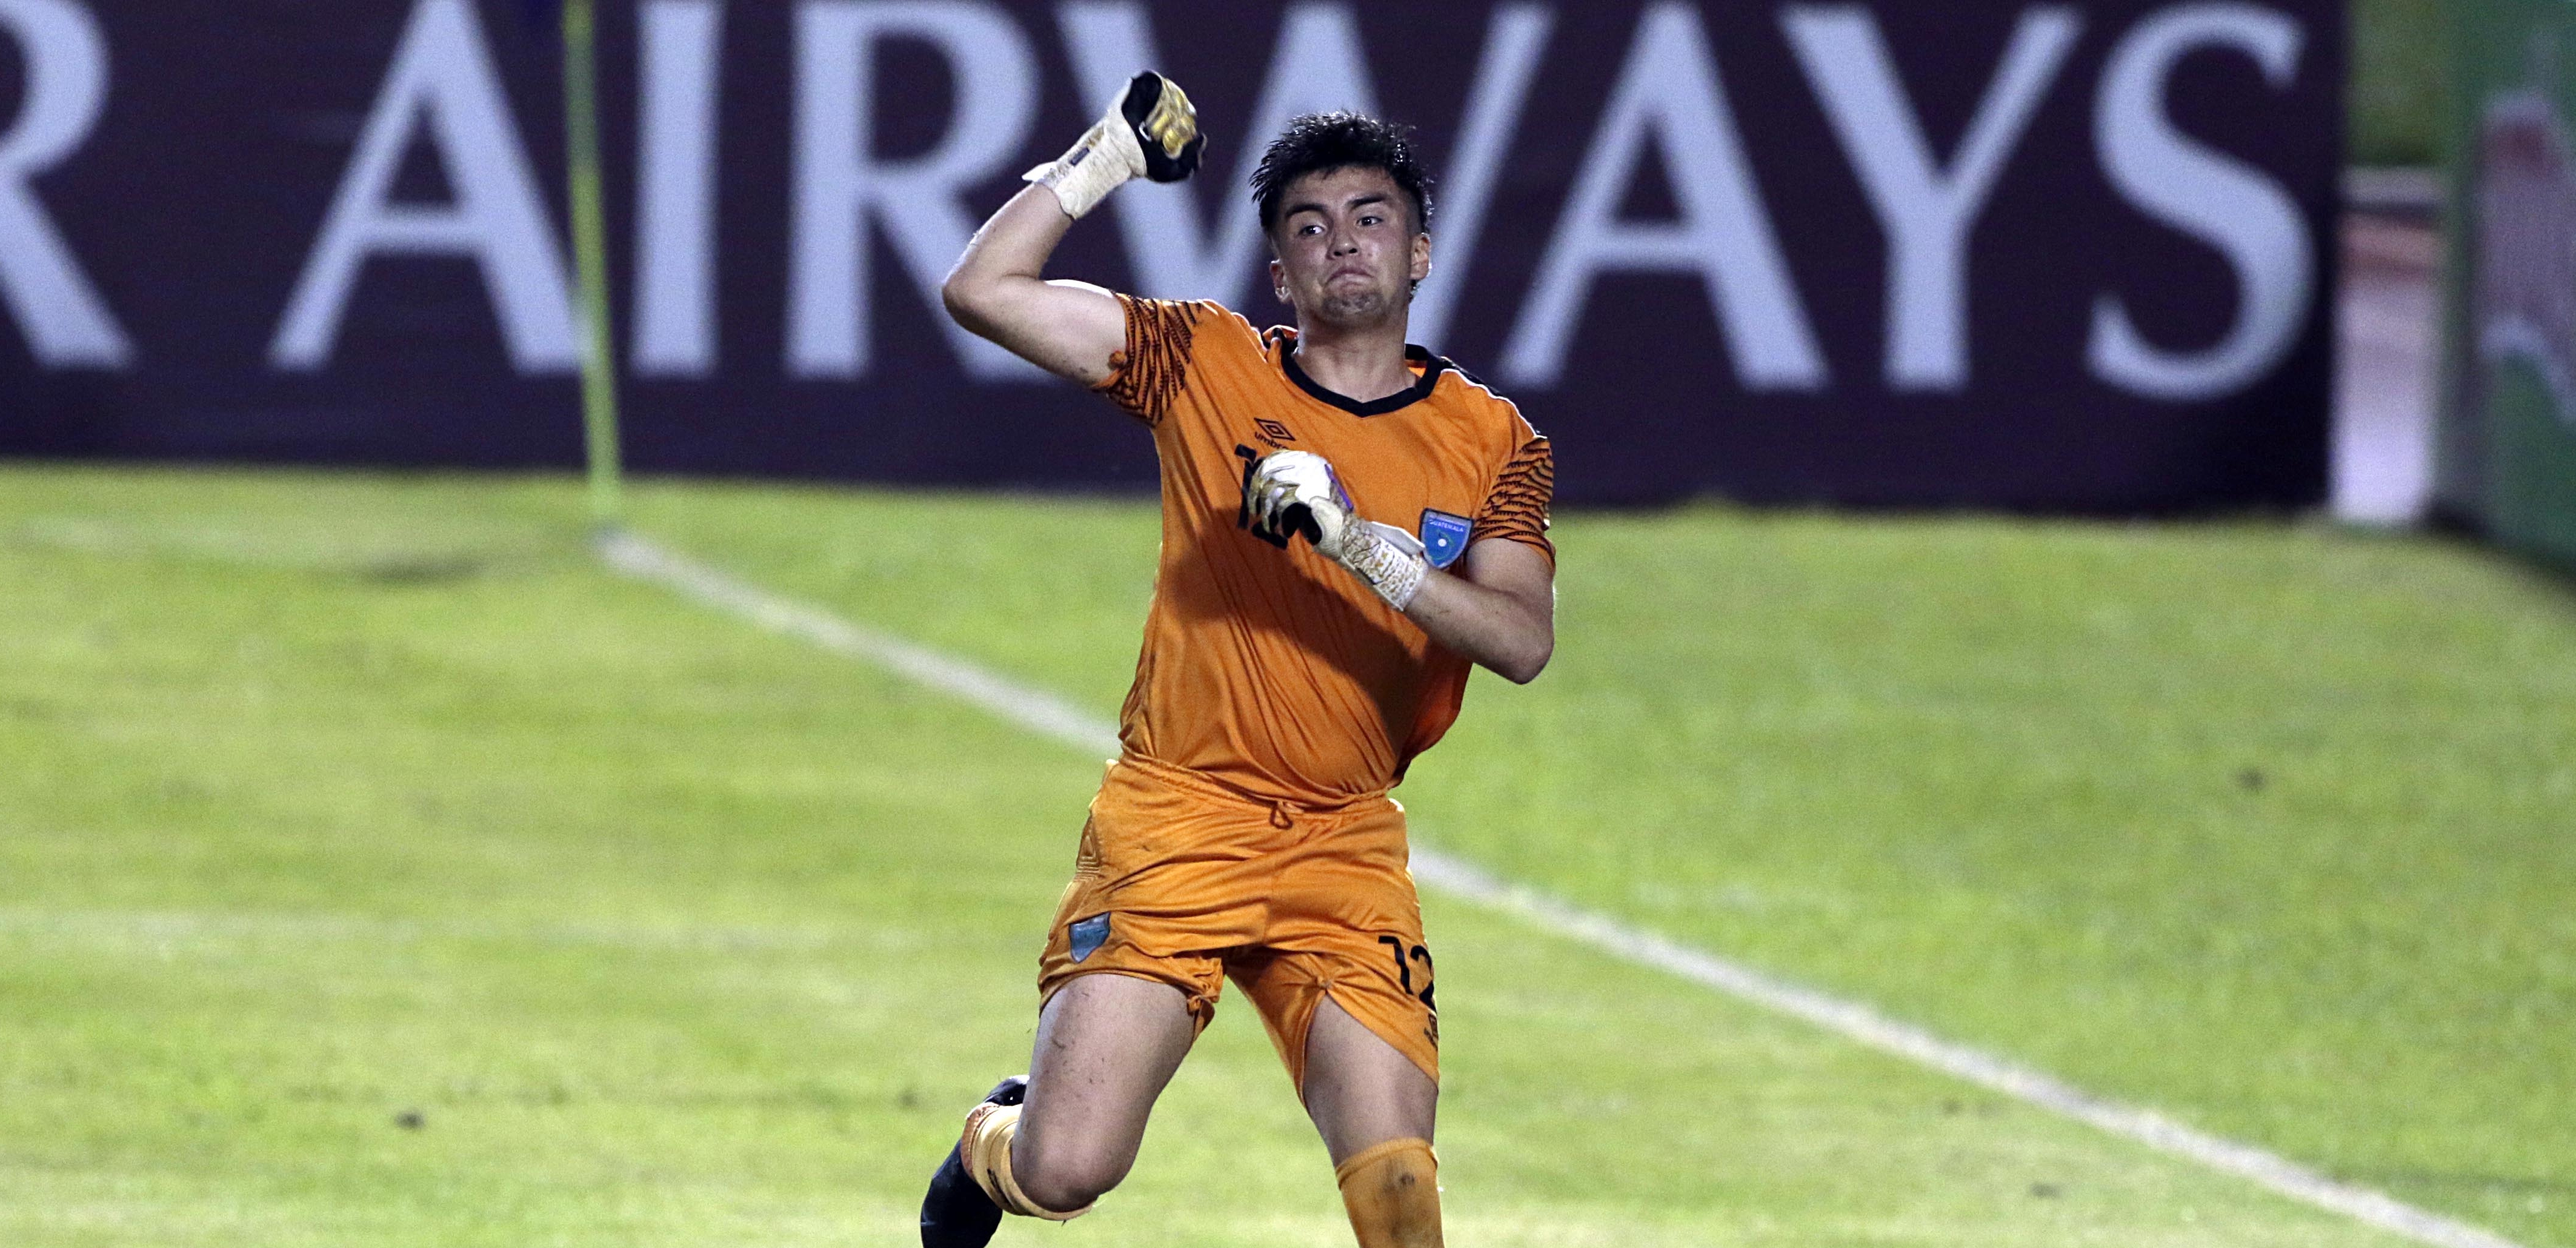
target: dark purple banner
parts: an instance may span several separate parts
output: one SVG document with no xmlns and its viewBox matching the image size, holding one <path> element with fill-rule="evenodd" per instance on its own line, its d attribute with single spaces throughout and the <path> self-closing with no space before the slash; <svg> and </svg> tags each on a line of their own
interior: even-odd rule
<svg viewBox="0 0 2576 1248">
<path fill-rule="evenodd" d="M 2312 504 L 2324 495 L 2344 15 L 2334 0 L 2257 3 L 1298 3 L 608 0 L 601 18 L 613 315 L 632 468 L 938 484 L 1142 487 L 1153 479 L 1150 442 L 1111 409 L 963 334 L 939 310 L 936 286 L 976 225 L 1144 66 L 1187 86 L 1211 138 L 1201 177 L 1185 187 L 1129 186 L 1076 228 L 1050 273 L 1159 296 L 1220 298 L 1263 324 L 1279 318 L 1244 182 L 1266 138 L 1296 113 L 1351 106 L 1416 125 L 1437 170 L 1433 273 L 1414 308 L 1414 336 L 1511 396 L 1558 443 L 1561 499 L 1606 504 L 1716 493 L 1748 501 L 2120 511 Z M 413 465 L 573 466 L 581 455 L 575 311 L 566 234 L 561 47 L 527 0 L 0 0 L 0 453 Z"/>
</svg>

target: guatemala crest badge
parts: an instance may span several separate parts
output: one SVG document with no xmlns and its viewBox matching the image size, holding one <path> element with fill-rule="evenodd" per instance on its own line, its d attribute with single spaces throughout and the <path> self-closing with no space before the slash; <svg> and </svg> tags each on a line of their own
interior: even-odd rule
<svg viewBox="0 0 2576 1248">
<path fill-rule="evenodd" d="M 1071 923 L 1068 927 L 1070 956 L 1074 962 L 1079 963 L 1098 950 L 1107 940 L 1110 934 L 1110 914 L 1103 913 Z"/>
<path fill-rule="evenodd" d="M 1462 554 L 1468 543 L 1473 523 L 1466 518 L 1433 509 L 1426 509 L 1422 514 L 1418 535 L 1424 547 L 1428 561 L 1433 568 L 1446 570 Z"/>
</svg>

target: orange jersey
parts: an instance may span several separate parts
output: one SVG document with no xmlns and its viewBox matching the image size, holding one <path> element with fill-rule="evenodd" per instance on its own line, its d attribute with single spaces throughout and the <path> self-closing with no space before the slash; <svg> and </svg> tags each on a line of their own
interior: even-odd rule
<svg viewBox="0 0 2576 1248">
<path fill-rule="evenodd" d="M 1152 427 L 1161 464 L 1163 536 L 1156 586 L 1134 683 L 1122 711 L 1121 740 L 1126 754 L 1199 773 L 1258 800 L 1334 808 L 1395 786 L 1411 760 L 1439 740 L 1459 713 L 1470 666 L 1301 539 L 1280 546 L 1250 530 L 1241 495 L 1253 462 L 1275 450 L 1312 451 L 1332 463 L 1360 518 L 1398 526 L 1421 537 L 1435 565 L 1450 568 L 1472 542 L 1518 540 L 1554 557 L 1546 532 L 1554 469 L 1549 445 L 1508 402 L 1441 359 L 1409 347 L 1414 387 L 1365 405 L 1324 390 L 1297 367 L 1292 329 L 1260 330 L 1214 302 L 1179 303 L 1125 297 L 1127 343 L 1099 391 Z"/>
</svg>

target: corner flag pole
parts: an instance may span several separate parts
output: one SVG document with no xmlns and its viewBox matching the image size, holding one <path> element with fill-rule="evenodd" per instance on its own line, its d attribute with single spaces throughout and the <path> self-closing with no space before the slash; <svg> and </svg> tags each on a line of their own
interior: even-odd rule
<svg viewBox="0 0 2576 1248">
<path fill-rule="evenodd" d="M 583 331 L 582 382 L 590 506 L 594 523 L 603 528 L 614 527 L 620 516 L 621 463 L 616 382 L 607 286 L 605 225 L 601 183 L 596 70 L 596 30 L 593 0 L 564 0 L 562 9 L 567 147 L 571 220 Z"/>
</svg>

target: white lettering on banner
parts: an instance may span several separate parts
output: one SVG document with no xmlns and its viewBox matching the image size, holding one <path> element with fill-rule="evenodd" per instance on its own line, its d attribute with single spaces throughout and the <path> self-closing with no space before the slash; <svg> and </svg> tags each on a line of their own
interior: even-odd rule
<svg viewBox="0 0 2576 1248">
<path fill-rule="evenodd" d="M 637 285 L 632 367 L 641 375 L 684 378 L 711 377 L 717 365 L 715 262 L 718 90 L 723 11 L 720 0 L 647 0 L 641 11 L 639 38 L 640 111 L 636 271 Z"/>
<path fill-rule="evenodd" d="M 1203 225 L 1199 201 L 1188 185 L 1135 184 L 1121 189 L 1111 200 L 1141 293 L 1160 298 L 1209 299 L 1235 306 L 1257 268 L 1265 247 L 1257 218 L 1242 209 L 1234 188 L 1247 186 L 1268 140 L 1299 114 L 1340 109 L 1374 114 L 1376 105 L 1355 21 L 1347 4 L 1300 3 L 1287 9 L 1259 102 L 1237 150 L 1236 168 L 1212 224 Z M 1117 98 L 1138 67 L 1161 64 L 1143 5 L 1134 1 L 1073 0 L 1058 8 L 1058 20 L 1086 100 L 1102 106 Z"/>
<path fill-rule="evenodd" d="M 805 379 L 855 379 L 867 373 L 871 359 L 869 226 L 881 225 L 912 282 L 973 377 L 990 380 L 1041 380 L 1046 374 L 1003 348 L 963 330 L 941 310 L 939 288 L 978 224 L 963 203 L 967 188 L 992 177 L 1021 152 L 1036 114 L 1038 67 L 1020 28 L 993 5 L 954 0 L 863 3 L 858 0 L 806 0 L 797 10 L 796 111 L 787 357 L 791 375 Z M 920 156 L 888 161 L 872 155 L 878 46 L 894 39 L 918 40 L 943 56 L 953 77 L 954 110 L 940 141 Z"/>
<path fill-rule="evenodd" d="M 1491 200 L 1514 137 L 1554 21 L 1554 12 L 1544 4 L 1516 3 L 1499 6 L 1491 16 L 1483 51 L 1446 175 L 1436 188 L 1435 209 L 1441 225 L 1434 237 L 1432 272 L 1419 289 L 1410 312 L 1412 340 L 1439 351 L 1462 294 Z"/>
<path fill-rule="evenodd" d="M 109 61 L 106 40 L 88 9 L 70 0 L 0 0 L 0 28 L 20 46 L 23 69 L 23 100 L 12 128 L 0 138 L 0 290 L 37 363 L 49 368 L 124 369 L 134 360 L 132 346 L 29 186 L 33 178 L 58 164 L 81 146 L 98 122 L 108 93 Z"/>
<path fill-rule="evenodd" d="M 271 364 L 284 371 L 316 371 L 325 366 L 335 346 L 357 278 L 372 256 L 462 256 L 477 261 L 514 365 L 521 374 L 573 372 L 578 364 L 574 313 L 564 257 L 546 214 L 474 8 L 468 0 L 419 0 L 359 143 L 271 346 Z M 417 206 L 390 202 L 404 154 L 422 136 L 433 142 L 454 193 L 450 206 Z"/>
<path fill-rule="evenodd" d="M 2081 21 L 2069 7 L 2034 7 L 2023 14 L 2004 58 L 1947 171 L 1940 168 L 1903 89 L 1874 13 L 1864 5 L 1794 6 L 1782 15 L 1788 38 L 1849 157 L 1886 235 L 1888 250 L 1885 376 L 1891 390 L 1958 391 L 1970 382 L 1966 311 L 1968 238 L 1999 176 L 2079 34 Z"/>
<path fill-rule="evenodd" d="M 2294 345 L 2316 292 L 2314 247 L 2295 197 L 2261 170 L 2193 142 L 2173 126 L 2164 106 L 2166 85 L 2178 61 L 2203 48 L 2225 48 L 2253 57 L 2274 89 L 2286 88 L 2295 77 L 2305 36 L 2298 22 L 2273 10 L 2242 3 L 2193 3 L 2162 10 L 2140 22 L 2113 53 L 2100 88 L 2095 125 L 2097 154 L 2110 181 L 2129 202 L 2156 219 L 2219 249 L 2235 270 L 2241 295 L 2236 323 L 2216 345 L 2199 352 L 2172 352 L 2148 342 L 2116 295 L 2100 295 L 2095 305 L 2088 363 L 2102 380 L 2141 395 L 2176 402 L 2209 400 L 2240 391 L 2268 374 Z"/>
<path fill-rule="evenodd" d="M 1827 370 L 1752 177 L 1697 10 L 1689 4 L 1655 3 L 1644 14 L 1533 287 L 1505 347 L 1503 372 L 1510 381 L 1541 387 L 1557 385 L 1592 285 L 1610 271 L 1701 274 L 1740 380 L 1750 390 L 1815 390 L 1828 384 Z M 1614 217 L 1650 145 L 1661 155 L 1681 216 L 1671 223 L 1631 224 Z"/>
</svg>

